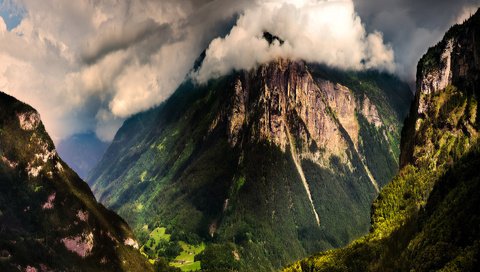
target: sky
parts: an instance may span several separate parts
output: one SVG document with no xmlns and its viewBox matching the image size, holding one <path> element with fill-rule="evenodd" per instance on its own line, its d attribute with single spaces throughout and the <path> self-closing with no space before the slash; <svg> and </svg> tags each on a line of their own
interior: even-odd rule
<svg viewBox="0 0 480 272">
<path fill-rule="evenodd" d="M 357 70 L 372 69 L 393 73 L 409 82 L 413 82 L 417 61 L 428 48 L 438 42 L 451 25 L 461 22 L 475 12 L 480 5 L 480 0 L 214 0 L 24 0 L 0 0 L 0 90 L 12 95 L 36 108 L 40 113 L 48 132 L 56 143 L 76 133 L 94 132 L 102 141 L 110 141 L 125 119 L 134 114 L 158 105 L 170 96 L 186 78 L 191 78 L 200 84 L 234 70 L 249 69 L 279 57 L 285 57 L 321 63 L 341 69 Z M 269 31 L 286 42 L 269 45 L 262 37 L 263 31 Z M 192 73 L 194 62 L 205 49 L 206 55 L 203 65 Z"/>
</svg>

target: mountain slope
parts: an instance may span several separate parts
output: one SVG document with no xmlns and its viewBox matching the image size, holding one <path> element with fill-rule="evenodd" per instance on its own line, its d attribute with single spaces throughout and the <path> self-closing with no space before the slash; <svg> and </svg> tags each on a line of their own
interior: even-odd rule
<svg viewBox="0 0 480 272">
<path fill-rule="evenodd" d="M 96 165 L 98 163 L 108 147 L 108 143 L 100 141 L 93 132 L 77 134 L 71 136 L 66 139 L 60 141 L 57 146 L 57 150 L 60 156 L 82 179 L 86 179 L 89 173 Z"/>
<path fill-rule="evenodd" d="M 240 72 L 211 81 L 205 86 L 195 86 L 188 82 L 182 85 L 169 100 L 157 108 L 130 118 L 119 131 L 104 157 L 88 179 L 98 199 L 122 215 L 145 241 L 149 232 L 158 227 L 166 227 L 174 241 L 207 242 L 207 249 L 197 258 L 205 269 L 214 268 L 266 271 L 275 269 L 294 259 L 315 251 L 340 246 L 368 231 L 370 205 L 378 190 L 397 172 L 401 123 L 406 114 L 399 109 L 405 109 L 410 102 L 410 92 L 407 86 L 390 76 L 373 72 L 365 73 L 344 73 L 305 63 L 280 59 L 248 72 Z"/>
<path fill-rule="evenodd" d="M 7 271 L 152 271 L 151 267 L 134 247 L 136 243 L 133 234 L 127 224 L 118 216 L 97 203 L 87 184 L 80 179 L 57 155 L 53 143 L 47 134 L 37 112 L 29 106 L 5 94 L 0 92 L 0 270 Z"/>
<path fill-rule="evenodd" d="M 402 134 L 401 172 L 382 191 L 372 207 L 372 226 L 370 234 L 342 249 L 321 253 L 308 259 L 296 263 L 284 271 L 476 271 L 479 265 L 480 247 L 480 194 L 480 179 L 478 172 L 480 165 L 480 146 L 478 142 L 478 130 L 480 126 L 478 103 L 480 80 L 479 72 L 480 64 L 479 36 L 480 32 L 480 11 L 463 24 L 452 27 L 441 42 L 427 52 L 419 62 L 417 76 L 417 90 L 416 97 Z"/>
</svg>

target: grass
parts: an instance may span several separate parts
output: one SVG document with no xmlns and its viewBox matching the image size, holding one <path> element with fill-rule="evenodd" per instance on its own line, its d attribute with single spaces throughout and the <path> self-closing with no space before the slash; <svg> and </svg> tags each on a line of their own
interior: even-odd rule
<svg viewBox="0 0 480 272">
<path fill-rule="evenodd" d="M 135 229 L 140 240 L 148 245 L 152 228 L 145 230 L 143 225 L 166 226 L 173 235 L 169 242 L 155 243 L 155 247 L 144 246 L 144 251 L 152 260 L 163 256 L 169 263 L 176 259 L 184 261 L 183 248 L 178 241 L 197 244 L 202 240 L 209 244 L 204 252 L 214 252 L 201 260 L 202 269 L 212 269 L 222 267 L 247 271 L 270 271 L 312 252 L 344 244 L 368 231 L 370 205 L 375 192 L 364 172 L 355 172 L 355 182 L 343 178 L 352 173 L 343 164 L 334 168 L 342 173 L 333 177 L 326 171 L 322 171 L 331 183 L 318 179 L 317 186 L 311 185 L 312 192 L 321 192 L 320 196 L 314 199 L 315 205 L 323 206 L 323 222 L 331 223 L 322 225 L 328 231 L 321 231 L 312 219 L 312 208 L 306 202 L 304 189 L 290 155 L 265 142 L 259 143 L 247 135 L 256 135 L 257 124 L 263 113 L 260 106 L 250 105 L 249 121 L 251 125 L 245 127 L 240 135 L 238 148 L 232 148 L 226 134 L 231 105 L 233 76 L 214 81 L 206 87 L 183 86 L 160 108 L 148 115 L 143 114 L 128 119 L 117 135 L 110 152 L 92 176 L 92 182 L 107 206 L 113 208 Z M 358 97 L 372 90 L 379 94 L 377 99 L 369 99 L 380 109 L 386 108 L 396 112 L 387 99 L 390 93 L 383 94 L 383 89 L 371 84 Z M 394 133 L 388 135 L 398 144 L 400 121 L 393 117 L 385 122 L 385 127 L 394 127 Z M 209 227 L 214 222 L 218 222 L 218 228 L 214 238 L 219 247 L 211 250 Z M 383 170 L 375 176 L 385 176 L 383 163 L 375 161 L 369 166 L 375 175 L 375 170 Z M 261 86 L 252 86 L 250 101 L 257 101 L 262 92 Z M 337 215 L 343 198 L 352 203 L 341 218 Z M 193 261 L 183 263 L 181 270 L 188 271 L 199 269 L 198 264 Z M 182 237 L 176 237 L 176 233 L 194 234 L 200 241 L 192 241 Z M 230 242 L 238 246 L 222 253 L 222 246 Z M 299 131 L 303 125 L 298 116 L 292 122 Z M 342 197 L 326 194 L 323 186 L 328 186 L 332 193 L 340 193 Z M 365 82 L 384 76 L 376 74 L 365 78 Z M 237 250 L 240 256 L 239 261 L 232 257 L 232 250 Z M 311 178 L 319 175 L 312 166 L 310 173 Z M 143 209 L 136 208 L 135 203 L 143 203 Z M 409 94 L 408 90 L 401 89 L 398 93 Z M 389 110 L 379 112 L 385 115 L 391 114 Z M 356 155 L 354 165 L 361 163 Z M 358 230 L 357 225 L 363 226 L 362 232 Z M 385 147 L 385 155 L 391 156 Z M 399 108 L 406 109 L 410 100 L 407 104 Z M 372 139 L 379 135 L 372 133 Z M 386 139 L 382 144 L 389 144 Z M 379 152 L 373 148 L 372 153 Z"/>
<path fill-rule="evenodd" d="M 155 260 L 154 259 L 155 256 L 152 256 L 146 252 L 146 248 L 148 248 L 154 251 L 154 253 L 156 249 L 160 242 L 164 241 L 169 242 L 171 237 L 171 235 L 170 234 L 166 234 L 166 228 L 162 227 L 159 227 L 155 229 L 149 234 L 149 238 L 145 244 L 140 248 L 140 252 L 146 257 L 150 259 L 148 260 L 153 264 Z"/>
<path fill-rule="evenodd" d="M 150 263 L 154 264 L 157 258 L 163 257 L 167 257 L 157 251 L 165 242 L 178 243 L 181 249 L 180 253 L 175 258 L 171 259 L 170 265 L 179 268 L 183 271 L 196 271 L 201 269 L 201 261 L 195 261 L 195 256 L 200 253 L 206 248 L 204 243 L 197 245 L 191 245 L 183 241 L 179 241 L 171 240 L 171 234 L 167 234 L 167 229 L 164 227 L 157 227 L 149 234 L 149 238 L 146 243 L 142 246 L 140 250 L 143 255 L 149 259 Z"/>
<path fill-rule="evenodd" d="M 154 240 L 158 242 L 158 241 L 163 240 L 170 241 L 171 234 L 166 234 L 166 228 L 160 227 L 153 230 L 150 237 L 154 239 Z"/>
<path fill-rule="evenodd" d="M 142 182 L 144 182 L 147 175 L 147 171 L 145 169 L 145 172 L 144 170 L 140 176 L 141 183 Z"/>
<path fill-rule="evenodd" d="M 201 261 L 194 261 L 195 256 L 200 253 L 205 249 L 205 244 L 203 243 L 197 246 L 191 245 L 181 241 L 179 243 L 182 249 L 182 251 L 179 256 L 176 257 L 169 265 L 180 268 L 183 271 L 196 271 L 201 269 Z"/>
</svg>

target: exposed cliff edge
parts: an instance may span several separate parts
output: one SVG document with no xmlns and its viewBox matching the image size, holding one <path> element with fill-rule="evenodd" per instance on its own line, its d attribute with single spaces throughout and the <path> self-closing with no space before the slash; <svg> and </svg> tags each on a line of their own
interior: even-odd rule
<svg viewBox="0 0 480 272">
<path fill-rule="evenodd" d="M 130 223 L 144 242 L 157 227 L 166 227 L 174 241 L 207 242 L 206 252 L 197 256 L 203 268 L 236 269 L 247 271 L 270 271 L 278 268 L 290 261 L 315 251 L 340 246 L 368 231 L 370 206 L 379 189 L 387 183 L 398 169 L 399 143 L 401 126 L 411 99 L 409 87 L 392 76 L 375 72 L 354 73 L 337 71 L 299 61 L 280 59 L 249 71 L 243 71 L 210 81 L 206 86 L 197 86 L 189 82 L 184 83 L 169 100 L 157 108 L 130 118 L 119 131 L 103 159 L 88 179 L 98 199 L 116 211 Z M 152 260 L 159 255 L 157 247 L 146 246 Z"/>
<path fill-rule="evenodd" d="M 384 187 L 372 207 L 372 225 L 370 234 L 341 249 L 321 253 L 290 266 L 284 271 L 476 271 L 479 265 L 480 247 L 480 179 L 478 172 L 480 165 L 480 146 L 478 142 L 478 131 L 480 127 L 478 100 L 480 92 L 480 11 L 462 25 L 457 25 L 451 28 L 440 43 L 429 49 L 418 64 L 416 96 L 402 134 L 401 154 L 400 158 L 401 170 L 391 183 Z"/>
<path fill-rule="evenodd" d="M 417 90 L 415 98 L 415 103 L 411 110 L 410 117 L 406 123 L 402 146 L 401 165 L 405 165 L 409 163 L 419 166 L 428 166 L 434 168 L 443 164 L 447 156 L 442 158 L 437 154 L 428 154 L 428 150 L 434 150 L 433 144 L 439 139 L 431 139 L 428 129 L 434 123 L 446 129 L 450 134 L 472 138 L 477 138 L 476 118 L 478 110 L 476 100 L 479 90 L 480 72 L 479 74 L 480 63 L 479 48 L 480 42 L 478 20 L 478 13 L 463 25 L 456 25 L 449 30 L 442 41 L 434 47 L 430 48 L 420 61 L 417 70 Z M 469 143 L 461 143 L 463 137 L 455 137 L 456 141 L 455 146 L 462 145 Z"/>
<path fill-rule="evenodd" d="M 138 244 L 127 224 L 118 216 L 97 203 L 87 184 L 80 179 L 58 156 L 52 141 L 47 134 L 41 121 L 40 116 L 33 108 L 5 94 L 0 92 L 0 270 L 5 271 L 152 271 L 151 267 L 138 251 Z"/>
</svg>

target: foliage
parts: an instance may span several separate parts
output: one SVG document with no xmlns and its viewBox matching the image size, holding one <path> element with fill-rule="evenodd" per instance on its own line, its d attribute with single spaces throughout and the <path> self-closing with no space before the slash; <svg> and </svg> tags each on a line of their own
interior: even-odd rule
<svg viewBox="0 0 480 272">
<path fill-rule="evenodd" d="M 466 155 L 446 171 L 433 177 L 427 177 L 427 172 L 418 170 L 411 166 L 404 169 L 382 192 L 378 200 L 374 204 L 372 232 L 368 235 L 354 242 L 346 248 L 325 252 L 296 263 L 284 270 L 287 271 L 428 271 L 444 269 L 446 271 L 475 271 L 479 261 L 476 257 L 480 252 L 480 233 L 478 227 L 480 223 L 479 198 L 480 181 L 477 170 L 480 166 L 480 145 L 476 145 L 471 152 Z M 432 191 L 431 184 L 435 184 Z M 429 185 L 424 186 L 422 182 Z"/>
<path fill-rule="evenodd" d="M 56 154 L 54 145 L 40 120 L 36 120 L 38 113 L 32 108 L 0 92 L 0 271 L 25 270 L 29 266 L 39 270 L 74 271 L 78 270 L 89 271 L 151 271 L 152 267 L 148 263 L 133 247 L 125 245 L 124 240 L 135 238 L 127 224 L 116 214 L 106 209 L 96 201 L 88 186 Z M 88 256 L 84 258 L 66 248 L 62 240 L 67 238 L 74 239 L 89 237 L 94 240 L 92 248 L 83 252 L 86 242 L 74 249 Z M 29 128 L 21 129 L 21 116 L 33 123 Z M 33 166 L 37 171 L 32 171 Z"/>
<path fill-rule="evenodd" d="M 204 242 L 208 249 L 211 244 L 222 245 L 234 243 L 238 257 L 238 269 L 242 271 L 272 271 L 287 263 L 313 252 L 343 245 L 368 231 L 370 205 L 376 193 L 363 166 L 358 152 L 364 153 L 371 142 L 382 139 L 380 147 L 376 146 L 367 152 L 373 159 L 367 162 L 373 173 L 383 186 L 397 170 L 397 157 L 401 122 L 411 98 L 408 87 L 392 76 L 375 73 L 354 73 L 340 78 L 339 83 L 349 83 L 356 98 L 370 97 L 380 111 L 385 126 L 377 129 L 361 124 L 365 148 L 357 152 L 353 144 L 349 142 L 349 160 L 354 162 L 353 169 L 343 161 L 333 158 L 331 164 L 320 167 L 303 160 L 301 164 L 312 183 L 313 200 L 321 215 L 322 226 L 317 226 L 313 212 L 291 154 L 266 141 L 258 141 L 254 139 L 259 130 L 253 123 L 245 123 L 238 138 L 238 145 L 234 148 L 228 141 L 228 128 L 234 94 L 235 79 L 247 75 L 240 73 L 213 80 L 201 87 L 188 82 L 182 85 L 166 102 L 155 109 L 128 119 L 117 134 L 111 147 L 89 179 L 97 197 L 124 217 L 148 248 L 148 234 L 157 227 L 164 226 L 171 232 L 171 241 L 183 241 L 196 246 Z M 260 81 L 252 81 L 249 91 L 249 105 L 252 109 L 248 114 L 252 120 L 260 120 L 262 110 L 256 105 L 261 93 Z M 290 120 L 292 126 L 300 127 L 301 123 Z M 325 75 L 327 79 L 337 82 L 336 78 Z M 343 138 L 349 138 L 343 129 Z M 373 158 L 381 153 L 379 161 Z"/>
<path fill-rule="evenodd" d="M 372 206 L 371 225 L 371 232 L 344 248 L 323 252 L 295 263 L 288 267 L 283 271 L 476 271 L 480 263 L 480 199 L 480 179 L 478 172 L 480 165 L 480 144 L 478 140 L 478 110 L 477 106 L 478 88 L 478 77 L 475 70 L 468 74 L 460 76 L 453 74 L 453 82 L 445 88 L 434 93 L 417 92 L 416 102 L 406 123 L 402 136 L 402 168 L 397 176 L 382 191 Z M 462 26 L 455 26 L 446 35 L 444 40 L 426 54 L 419 63 L 419 75 L 417 79 L 422 80 L 431 69 L 441 69 L 440 56 L 443 52 L 447 41 L 452 38 L 457 40 L 467 37 L 467 33 L 476 35 L 480 21 L 480 12 Z M 425 103 L 422 108 L 423 112 L 418 111 L 420 103 Z"/>
<path fill-rule="evenodd" d="M 239 262 L 235 258 L 235 245 L 230 243 L 224 244 L 212 244 L 207 247 L 204 252 L 199 255 L 195 260 L 202 261 L 202 270 L 206 272 L 209 271 L 214 271 L 218 272 L 225 271 L 235 271 L 239 269 Z"/>
<path fill-rule="evenodd" d="M 157 272 L 180 272 L 181 270 L 182 269 L 170 266 L 168 260 L 160 257 L 160 258 L 157 259 L 154 264 L 154 271 Z"/>
<path fill-rule="evenodd" d="M 179 244 L 181 247 L 181 251 L 170 264 L 175 267 L 179 267 L 183 271 L 196 271 L 201 269 L 202 265 L 201 261 L 197 260 L 197 256 L 202 253 L 205 249 L 205 244 L 194 245 L 190 245 L 180 240 Z"/>
</svg>

